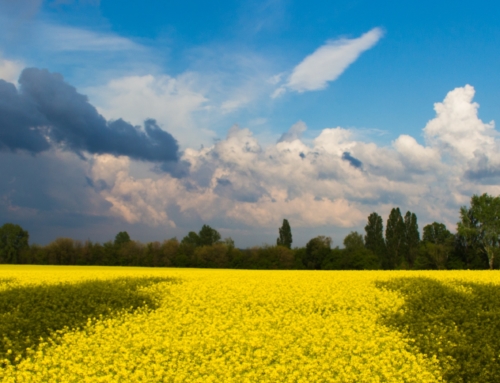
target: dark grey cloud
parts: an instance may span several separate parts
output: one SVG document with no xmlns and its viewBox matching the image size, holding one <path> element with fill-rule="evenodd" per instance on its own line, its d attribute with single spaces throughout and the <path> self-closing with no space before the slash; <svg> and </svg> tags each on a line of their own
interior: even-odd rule
<svg viewBox="0 0 500 383">
<path fill-rule="evenodd" d="M 15 86 L 3 80 L 0 80 L 0 150 L 10 149 L 14 151 L 18 149 L 25 150 L 32 153 L 38 153 L 49 149 L 50 145 L 45 136 L 43 126 L 49 123 L 39 111 L 36 104 L 30 100 L 20 96 Z"/>
<path fill-rule="evenodd" d="M 356 168 L 361 169 L 363 165 L 361 161 L 356 158 L 351 156 L 350 153 L 351 152 L 344 152 L 342 155 L 342 159 L 350 163 L 350 165 L 351 165 Z"/>
<path fill-rule="evenodd" d="M 54 145 L 82 156 L 84 152 L 99 154 L 125 155 L 137 160 L 156 162 L 161 163 L 178 160 L 178 143 L 169 133 L 162 130 L 153 119 L 145 120 L 144 130 L 120 119 L 113 121 L 106 121 L 88 101 L 87 97 L 77 92 L 75 88 L 64 81 L 62 75 L 35 68 L 26 68 L 19 78 L 20 90 L 18 91 L 13 84 L 0 80 L 0 150 L 25 150 L 34 154 L 47 150 Z"/>
</svg>

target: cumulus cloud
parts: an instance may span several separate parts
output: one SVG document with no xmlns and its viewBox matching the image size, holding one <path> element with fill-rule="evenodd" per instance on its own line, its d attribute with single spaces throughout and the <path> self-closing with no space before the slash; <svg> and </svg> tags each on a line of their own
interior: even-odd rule
<svg viewBox="0 0 500 383">
<path fill-rule="evenodd" d="M 441 159 L 438 149 L 431 147 L 425 147 L 421 145 L 412 137 L 408 135 L 401 135 L 393 142 L 393 146 L 398 153 L 401 161 L 406 167 L 417 171 L 424 172 L 432 169 L 439 165 Z"/>
<path fill-rule="evenodd" d="M 443 151 L 451 155 L 455 161 L 470 160 L 474 157 L 476 151 L 484 151 L 493 152 L 496 145 L 498 145 L 496 138 L 498 134 L 494 128 L 494 122 L 485 123 L 478 118 L 478 110 L 479 106 L 476 102 L 472 102 L 475 92 L 474 88 L 467 84 L 466 86 L 457 88 L 448 93 L 443 102 L 435 103 L 433 108 L 436 112 L 436 117 L 429 122 L 424 129 L 426 141 L 431 145 L 439 148 Z"/>
<path fill-rule="evenodd" d="M 301 138 L 302 133 L 306 131 L 308 129 L 307 128 L 306 124 L 302 121 L 298 121 L 298 122 L 291 126 L 289 130 L 282 135 L 278 141 L 278 143 L 281 142 L 292 142 Z"/>
<path fill-rule="evenodd" d="M 301 93 L 307 91 L 321 90 L 327 87 L 328 82 L 336 80 L 362 53 L 375 45 L 383 35 L 381 28 L 374 28 L 358 38 L 352 39 L 345 39 L 331 40 L 307 57 L 294 68 L 286 83 L 275 90 L 272 96 L 274 98 L 278 97 L 288 90 Z"/>
<path fill-rule="evenodd" d="M 262 146 L 249 129 L 232 126 L 226 138 L 205 149 L 186 149 L 181 159 L 189 164 L 189 175 L 183 178 L 175 178 L 167 173 L 158 178 L 134 178 L 124 164 L 119 172 L 115 170 L 104 174 L 92 168 L 91 177 L 96 182 L 103 180 L 109 187 L 101 192 L 112 206 L 115 214 L 131 222 L 175 225 L 175 220 L 167 213 L 172 206 L 183 216 L 197 217 L 205 222 L 217 220 L 222 227 L 275 227 L 283 217 L 289 218 L 295 227 L 322 227 L 326 225 L 349 228 L 362 226 L 372 210 L 386 216 L 394 205 L 416 212 L 422 224 L 438 220 L 453 228 L 459 206 L 467 203 L 472 193 L 500 194 L 500 186 L 491 182 L 477 183 L 478 178 L 491 180 L 500 175 L 497 158 L 493 149 L 497 144 L 490 124 L 484 124 L 477 117 L 477 105 L 467 98 L 468 102 L 449 103 L 456 95 L 470 94 L 470 87 L 465 87 L 450 91 L 443 103 L 447 112 L 443 114 L 442 108 L 436 108 L 436 117 L 428 123 L 425 131 L 428 145 L 419 144 L 412 136 L 402 135 L 389 146 L 381 146 L 356 140 L 352 131 L 338 127 L 325 129 L 309 144 L 303 143 L 299 136 L 307 127 L 300 121 L 291 127 L 276 144 Z M 447 161 L 445 153 L 459 146 L 442 145 L 451 139 L 450 132 L 456 129 L 456 114 L 463 121 L 469 121 L 468 134 L 481 142 L 491 143 L 479 156 L 478 152 L 468 161 Z M 94 167 L 103 161 L 121 161 L 113 157 L 96 156 Z"/>
<path fill-rule="evenodd" d="M 103 154 L 124 155 L 137 160 L 159 162 L 178 161 L 178 142 L 167 132 L 163 130 L 151 119 L 145 121 L 143 130 L 120 119 L 113 121 L 106 121 L 88 101 L 85 96 L 77 92 L 75 88 L 65 82 L 61 75 L 34 68 L 26 68 L 19 78 L 20 90 L 18 91 L 13 84 L 0 80 L 0 150 L 25 150 L 32 153 L 39 153 L 56 146 L 83 156 L 83 152 Z"/>
<path fill-rule="evenodd" d="M 93 101 L 99 106 L 98 111 L 109 119 L 115 119 L 122 118 L 135 124 L 139 124 L 152 116 L 164 126 L 168 131 L 172 132 L 181 143 L 187 144 L 188 142 L 209 141 L 214 137 L 214 133 L 207 129 L 199 129 L 193 118 L 193 114 L 208 110 L 208 99 L 200 92 L 195 89 L 196 77 L 195 73 L 185 73 L 175 78 L 165 75 L 126 76 L 114 79 L 102 86 L 90 88 L 86 90 Z"/>
<path fill-rule="evenodd" d="M 7 175 L 5 184 L 0 185 L 0 212 L 8 217 L 24 217 L 25 222 L 41 216 L 42 206 L 57 213 L 62 222 L 73 222 L 76 218 L 63 215 L 62 211 L 74 211 L 89 222 L 118 222 L 150 228 L 156 233 L 163 229 L 176 230 L 181 226 L 190 230 L 202 223 L 214 224 L 219 228 L 253 231 L 275 229 L 286 216 L 295 228 L 362 229 L 369 214 L 374 211 L 386 217 L 393 206 L 418 213 L 420 227 L 433 221 L 445 222 L 451 229 L 456 224 L 458 207 L 468 203 L 473 193 L 500 194 L 500 156 L 499 143 L 493 123 L 484 123 L 477 117 L 478 105 L 472 100 L 473 88 L 468 86 L 450 91 L 442 103 L 436 103 L 436 116 L 424 128 L 425 144 L 408 135 L 402 135 L 386 146 L 360 141 L 355 131 L 339 127 L 323 129 L 314 140 L 305 142 L 300 138 L 307 126 L 301 121 L 295 123 L 276 143 L 262 144 L 249 129 L 233 125 L 226 137 L 206 147 L 185 149 L 177 162 L 164 161 L 162 150 L 153 148 L 162 145 L 164 135 L 149 122 L 149 133 L 128 125 L 113 125 L 98 114 L 85 98 L 56 75 L 36 70 L 22 73 L 19 92 L 12 84 L 0 81 L 0 139 L 4 150 L 0 152 L 0 170 Z M 98 138 L 105 146 L 108 139 L 103 130 L 119 143 L 133 137 L 140 149 L 114 150 L 111 146 L 99 151 L 91 141 Z M 78 194 L 61 186 L 52 191 L 41 181 L 46 170 L 50 175 L 68 173 L 53 184 L 60 185 L 67 181 L 83 190 Z M 169 172 L 155 172 L 135 159 L 158 161 L 158 167 L 173 164 Z M 38 176 L 28 172 L 33 167 L 16 164 L 39 159 L 46 164 L 46 169 L 36 168 Z M 27 193 L 31 180 L 35 184 L 40 183 L 41 191 L 36 198 Z M 18 155 L 12 151 L 17 149 L 40 154 L 36 157 Z M 80 161 L 73 153 L 92 153 L 88 161 Z M 133 154 L 139 150 L 153 153 L 148 156 Z M 463 143 L 469 137 L 472 149 Z M 84 207 L 74 207 L 81 199 Z"/>
<path fill-rule="evenodd" d="M 17 82 L 17 80 L 24 66 L 21 62 L 4 59 L 0 58 L 0 79 L 8 82 L 13 83 Z"/>
</svg>

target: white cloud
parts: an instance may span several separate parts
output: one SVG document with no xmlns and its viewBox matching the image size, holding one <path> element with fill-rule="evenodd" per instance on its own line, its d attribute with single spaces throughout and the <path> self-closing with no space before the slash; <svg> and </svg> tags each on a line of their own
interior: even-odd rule
<svg viewBox="0 0 500 383">
<path fill-rule="evenodd" d="M 40 35 L 37 37 L 44 42 L 44 46 L 50 50 L 57 51 L 98 51 L 103 52 L 116 51 L 145 50 L 142 46 L 130 40 L 111 33 L 99 32 L 84 29 L 52 24 L 41 24 L 39 31 Z"/>
<path fill-rule="evenodd" d="M 224 101 L 221 105 L 221 112 L 224 114 L 230 113 L 235 111 L 248 104 L 251 100 L 251 99 L 248 95 L 242 94 L 238 96 L 229 100 Z"/>
<path fill-rule="evenodd" d="M 93 104 L 98 106 L 98 110 L 108 119 L 116 119 L 121 118 L 135 125 L 142 125 L 143 121 L 149 118 L 156 119 L 160 126 L 170 133 L 184 145 L 203 142 L 210 142 L 215 133 L 208 130 L 200 130 L 195 121 L 193 115 L 198 112 L 206 110 L 208 100 L 197 88 L 197 82 L 196 75 L 192 73 L 185 73 L 175 78 L 164 75 L 128 76 L 111 80 L 104 86 L 86 89 L 85 93 L 89 95 Z"/>
<path fill-rule="evenodd" d="M 493 153 L 498 144 L 496 140 L 497 134 L 494 128 L 494 122 L 485 123 L 479 119 L 477 114 L 479 105 L 472 101 L 475 91 L 471 85 L 457 88 L 449 92 L 443 102 L 435 103 L 434 108 L 436 112 L 436 117 L 427 123 L 424 132 L 426 140 L 430 145 L 438 147 L 445 152 L 450 154 L 455 161 L 471 160 L 475 155 L 476 151 Z"/>
<path fill-rule="evenodd" d="M 298 121 L 298 122 L 291 126 L 289 130 L 282 135 L 278 141 L 279 142 L 292 142 L 301 138 L 302 133 L 306 131 L 308 129 L 307 128 L 306 124 L 302 121 Z"/>
<path fill-rule="evenodd" d="M 401 161 L 409 168 L 424 172 L 433 168 L 439 166 L 441 158 L 439 152 L 435 148 L 429 147 L 425 147 L 417 143 L 417 141 L 413 137 L 406 135 L 402 135 L 393 142 L 393 146 L 400 155 Z"/>
<path fill-rule="evenodd" d="M 20 74 L 24 66 L 22 62 L 3 59 L 0 56 L 0 78 L 8 82 L 16 84 Z"/>
<path fill-rule="evenodd" d="M 449 149 L 441 144 L 455 128 L 456 118 L 443 119 L 442 108 L 438 107 L 436 119 L 441 123 L 428 123 L 433 138 L 427 146 L 421 145 L 412 137 L 403 134 L 388 147 L 357 141 L 354 132 L 340 127 L 325 129 L 309 144 L 302 142 L 299 136 L 306 128 L 302 121 L 289 128 L 290 138 L 267 146 L 262 146 L 249 130 L 233 126 L 224 139 L 207 148 L 186 150 L 182 159 L 191 163 L 190 175 L 183 179 L 176 179 L 167 174 L 157 178 L 134 178 L 121 159 L 114 159 L 115 164 L 108 163 L 111 157 L 99 157 L 94 163 L 91 177 L 97 184 L 101 178 L 109 187 L 100 193 L 113 207 L 113 213 L 131 222 L 141 222 L 152 225 L 167 224 L 173 226 L 176 221 L 167 213 L 174 205 L 179 214 L 189 217 L 195 216 L 206 222 L 216 220 L 226 227 L 275 227 L 283 217 L 289 218 L 296 227 L 317 227 L 327 225 L 339 227 L 361 227 L 370 213 L 376 211 L 386 215 L 393 206 L 400 206 L 403 211 L 410 210 L 416 212 L 422 225 L 436 220 L 447 224 L 453 229 L 459 206 L 467 203 L 472 193 L 500 194 L 499 184 L 479 184 L 476 179 L 483 177 L 500 176 L 500 167 L 495 167 L 500 161 L 489 152 L 468 162 L 446 161 L 441 155 Z M 489 125 L 477 120 L 477 106 L 470 97 L 456 103 L 448 102 L 458 94 L 470 94 L 471 88 L 463 87 L 449 93 L 444 102 L 447 116 L 460 116 L 461 121 L 469 122 L 468 128 L 460 127 L 479 142 L 491 142 L 497 145 Z"/>
<path fill-rule="evenodd" d="M 101 189 L 101 196 L 112 205 L 110 209 L 112 214 L 119 216 L 129 223 L 143 222 L 153 226 L 165 224 L 175 228 L 175 223 L 170 220 L 166 212 L 166 208 L 169 202 L 168 196 L 169 187 L 172 185 L 167 177 L 159 180 L 147 179 L 136 180 L 130 174 L 130 160 L 125 157 L 116 157 L 107 155 L 94 155 L 92 163 L 91 176 L 95 181 L 103 181 L 107 184 Z"/>
<path fill-rule="evenodd" d="M 328 82 L 336 80 L 345 70 L 350 65 L 358 58 L 360 54 L 374 46 L 382 36 L 384 32 L 379 28 L 375 28 L 355 39 L 342 39 L 329 41 L 306 58 L 294 68 L 286 83 L 275 90 L 271 97 L 277 98 L 288 90 L 300 92 L 318 90 L 326 88 Z"/>
</svg>

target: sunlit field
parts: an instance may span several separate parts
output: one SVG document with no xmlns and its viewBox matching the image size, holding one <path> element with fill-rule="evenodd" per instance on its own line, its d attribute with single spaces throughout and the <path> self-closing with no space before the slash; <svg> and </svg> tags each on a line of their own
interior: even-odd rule
<svg viewBox="0 0 500 383">
<path fill-rule="evenodd" d="M 500 382 L 500 307 L 500 273 L 493 271 L 400 272 L 371 271 L 268 271 L 43 266 L 0 266 L 0 332 L 4 335 L 0 351 L 3 360 L 0 375 L 4 382 L 441 382 Z"/>
</svg>

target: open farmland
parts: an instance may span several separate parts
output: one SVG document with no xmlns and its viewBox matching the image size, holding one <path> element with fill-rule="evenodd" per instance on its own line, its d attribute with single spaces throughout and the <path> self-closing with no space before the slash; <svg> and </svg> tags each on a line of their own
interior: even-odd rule
<svg viewBox="0 0 500 383">
<path fill-rule="evenodd" d="M 4 382 L 384 382 L 500 382 L 499 354 L 500 316 L 500 274 L 494 271 L 401 272 L 363 271 L 268 271 L 46 266 L 0 266 L 0 326 L 4 337 L 0 351 L 4 360 L 0 374 Z"/>
</svg>

